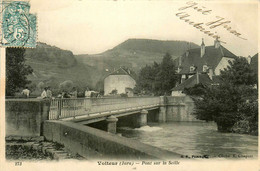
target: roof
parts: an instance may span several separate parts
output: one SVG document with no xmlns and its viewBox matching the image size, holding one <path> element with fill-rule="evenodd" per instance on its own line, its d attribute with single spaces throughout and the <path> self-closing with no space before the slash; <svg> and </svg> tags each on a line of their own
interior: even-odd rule
<svg viewBox="0 0 260 171">
<path fill-rule="evenodd" d="M 185 89 L 183 88 L 189 88 L 195 86 L 197 84 L 201 83 L 205 85 L 213 83 L 213 82 L 209 77 L 207 74 L 196 74 L 194 75 L 190 78 L 186 80 L 182 83 L 178 85 L 178 86 L 171 89 L 173 91 L 181 91 Z M 198 83 L 197 80 L 197 75 L 198 77 Z"/>
<path fill-rule="evenodd" d="M 207 65 L 209 67 L 213 69 L 215 69 L 223 57 L 233 58 L 237 57 L 234 54 L 221 45 L 220 46 L 219 48 L 215 48 L 215 46 L 206 46 L 205 49 L 205 53 L 203 57 L 201 57 L 201 48 L 192 49 L 188 50 L 188 55 L 187 57 L 185 52 L 181 57 L 181 67 L 182 69 L 180 73 L 181 74 L 189 73 L 190 71 L 190 66 L 192 66 L 192 65 L 196 66 L 198 71 L 201 72 L 203 71 L 203 65 Z"/>
<path fill-rule="evenodd" d="M 120 68 L 116 70 L 109 74 L 110 75 L 129 75 L 128 71 L 125 69 L 121 67 Z"/>
<path fill-rule="evenodd" d="M 223 82 L 223 81 L 220 76 L 215 76 L 217 75 L 213 76 L 212 75 L 212 79 L 213 83 L 219 84 L 219 83 Z"/>
<path fill-rule="evenodd" d="M 111 75 L 128 75 L 134 79 L 135 78 L 134 73 L 127 69 L 122 67 L 120 67 L 120 68 L 112 72 L 105 77 L 107 77 Z"/>
</svg>

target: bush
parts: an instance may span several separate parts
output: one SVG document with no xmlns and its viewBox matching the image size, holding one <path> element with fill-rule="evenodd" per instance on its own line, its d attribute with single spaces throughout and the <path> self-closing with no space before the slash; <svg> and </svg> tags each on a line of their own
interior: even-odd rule
<svg viewBox="0 0 260 171">
<path fill-rule="evenodd" d="M 205 87 L 205 93 L 199 98 L 194 99 L 196 107 L 195 112 L 197 119 L 209 121 L 215 121 L 218 126 L 218 130 L 222 132 L 231 132 L 234 124 L 241 120 L 248 120 L 252 128 L 252 132 L 254 130 L 258 123 L 256 123 L 258 116 L 258 105 L 256 100 L 257 98 L 257 94 L 256 90 L 252 89 L 252 87 L 244 85 L 236 86 L 232 84 L 225 83 L 215 87 Z M 246 102 L 250 98 L 250 103 Z"/>
<path fill-rule="evenodd" d="M 219 131 L 224 132 L 240 132 L 249 133 L 257 135 L 258 131 L 258 91 L 252 86 L 257 82 L 254 78 L 255 73 L 251 70 L 247 61 L 243 58 L 235 58 L 234 62 L 230 62 L 230 66 L 223 70 L 220 75 L 221 81 L 218 86 L 204 86 L 198 85 L 194 87 L 185 90 L 188 95 L 195 95 L 200 97 L 194 99 L 196 107 L 195 112 L 197 118 L 202 120 L 211 121 L 216 121 Z"/>
<path fill-rule="evenodd" d="M 123 97 L 128 97 L 127 94 L 123 93 L 121 93 L 120 96 Z"/>
<path fill-rule="evenodd" d="M 249 133 L 254 134 L 258 134 L 258 102 L 257 100 L 251 101 L 247 99 L 246 102 L 239 104 L 238 109 L 240 117 L 240 119 L 248 122 L 249 126 Z M 256 97 L 257 99 L 257 95 L 255 95 Z"/>
<path fill-rule="evenodd" d="M 117 95 L 117 91 L 118 92 L 115 88 L 114 90 L 112 90 L 110 94 L 115 95 Z"/>
<path fill-rule="evenodd" d="M 72 88 L 74 85 L 72 81 L 71 80 L 67 80 L 65 81 L 61 83 L 60 82 L 59 88 L 60 90 L 69 92 Z"/>
</svg>

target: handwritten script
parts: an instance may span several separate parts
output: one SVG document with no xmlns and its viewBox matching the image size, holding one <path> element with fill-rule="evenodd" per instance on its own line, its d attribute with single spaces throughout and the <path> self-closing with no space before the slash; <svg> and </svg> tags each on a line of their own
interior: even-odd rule
<svg viewBox="0 0 260 171">
<path fill-rule="evenodd" d="M 216 19 L 212 21 L 206 22 L 198 22 L 192 21 L 189 17 L 192 15 L 187 12 L 187 9 L 192 9 L 199 13 L 203 15 L 208 15 L 212 14 L 212 10 L 208 9 L 204 8 L 206 7 L 200 6 L 198 3 L 191 1 L 184 4 L 186 5 L 178 9 L 178 13 L 176 13 L 176 16 L 179 17 L 180 20 L 182 20 L 191 25 L 205 34 L 216 39 L 217 39 L 223 43 L 225 43 L 225 42 L 221 40 L 219 35 L 218 35 L 211 29 L 218 28 L 222 28 L 224 29 L 231 34 L 232 34 L 237 37 L 244 40 L 248 40 L 247 39 L 242 37 L 242 34 L 232 28 L 229 24 L 232 21 L 227 20 L 223 17 L 219 16 L 215 16 Z"/>
</svg>

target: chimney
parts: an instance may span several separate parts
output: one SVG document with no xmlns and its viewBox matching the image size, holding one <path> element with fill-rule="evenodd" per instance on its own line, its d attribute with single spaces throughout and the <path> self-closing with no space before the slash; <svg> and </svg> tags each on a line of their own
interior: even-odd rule
<svg viewBox="0 0 260 171">
<path fill-rule="evenodd" d="M 212 81 L 213 77 L 213 70 L 214 69 L 210 68 L 208 74 L 209 77 Z"/>
<path fill-rule="evenodd" d="M 181 82 L 179 83 L 183 83 L 186 79 L 186 75 L 183 74 L 181 77 Z"/>
<path fill-rule="evenodd" d="M 214 42 L 214 46 L 215 48 L 219 48 L 220 46 L 220 41 L 218 40 L 218 36 Z"/>
<path fill-rule="evenodd" d="M 250 64 L 251 62 L 251 58 L 250 54 L 247 58 L 248 63 Z"/>
<path fill-rule="evenodd" d="M 203 57 L 205 53 L 205 47 L 204 40 L 202 38 L 201 51 L 201 57 Z"/>
<path fill-rule="evenodd" d="M 177 71 L 177 73 L 180 73 L 182 69 L 180 68 L 182 67 L 178 66 Z"/>
<path fill-rule="evenodd" d="M 208 68 L 207 64 L 204 64 L 202 70 L 203 72 L 207 72 Z"/>
<path fill-rule="evenodd" d="M 196 84 L 199 84 L 199 74 L 197 70 L 196 77 Z"/>
</svg>

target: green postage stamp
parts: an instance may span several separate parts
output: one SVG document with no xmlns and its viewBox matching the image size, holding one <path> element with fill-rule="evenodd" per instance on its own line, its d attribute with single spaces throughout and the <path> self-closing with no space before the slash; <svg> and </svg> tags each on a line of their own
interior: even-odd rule
<svg viewBox="0 0 260 171">
<path fill-rule="evenodd" d="M 29 2 L 23 1 L 1 1 L 1 21 L 2 19 L 1 26 L 1 46 L 4 47 L 23 47 L 32 48 L 36 47 L 37 30 L 36 23 L 36 15 L 32 14 L 29 13 L 30 9 L 30 5 Z"/>
</svg>

